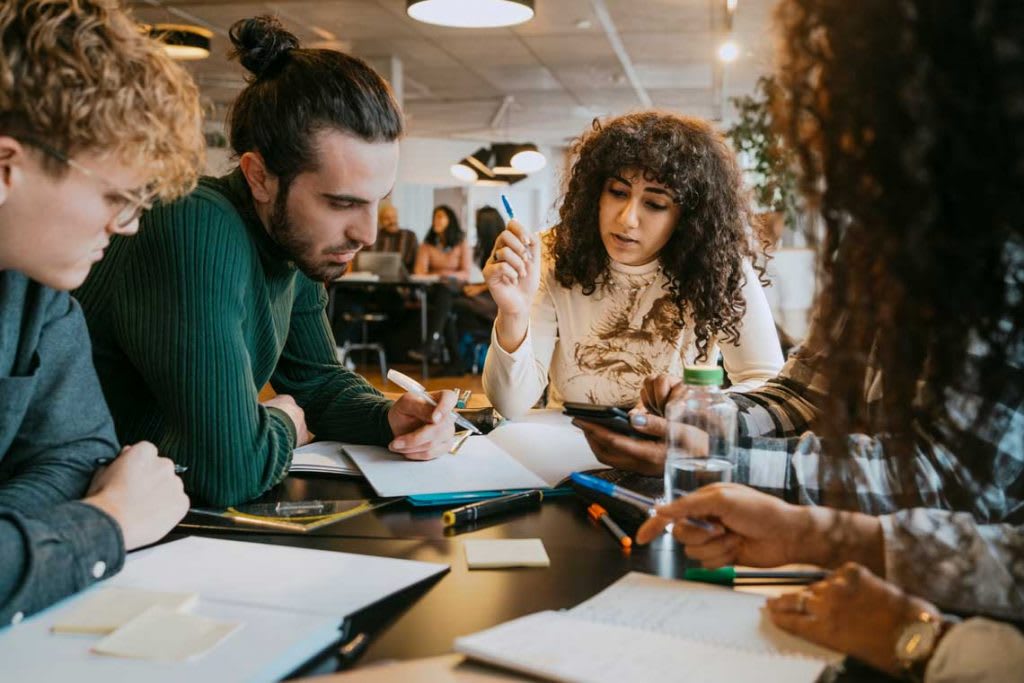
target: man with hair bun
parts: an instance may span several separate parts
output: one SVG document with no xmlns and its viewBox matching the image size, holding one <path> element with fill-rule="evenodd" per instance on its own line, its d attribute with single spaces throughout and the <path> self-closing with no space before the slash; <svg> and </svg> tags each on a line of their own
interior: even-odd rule
<svg viewBox="0 0 1024 683">
<path fill-rule="evenodd" d="M 299 48 L 298 40 L 271 16 L 238 21 L 230 30 L 235 56 L 250 73 L 249 83 L 233 105 L 229 120 L 229 139 L 240 164 L 222 178 L 202 178 L 199 188 L 184 200 L 158 205 L 142 216 L 143 229 L 136 240 L 114 239 L 108 257 L 78 292 L 89 323 L 97 369 L 122 439 L 151 439 L 176 462 L 190 466 L 184 481 L 192 499 L 219 506 L 234 505 L 262 494 L 287 476 L 292 450 L 312 438 L 385 445 L 411 459 L 429 459 L 447 451 L 454 429 L 449 415 L 457 400 L 453 391 L 435 394 L 438 406 L 408 394 L 393 403 L 339 363 L 325 309 L 327 296 L 324 284 L 339 276 L 358 251 L 376 240 L 378 205 L 390 194 L 396 178 L 402 116 L 389 88 L 380 76 L 360 60 L 336 51 Z M 279 395 L 260 404 L 258 392 L 268 380 Z"/>
<path fill-rule="evenodd" d="M 203 152 L 198 93 L 188 74 L 165 55 L 160 45 L 139 33 L 137 24 L 109 0 L 6 0 L 0 4 L 0 625 L 17 624 L 26 616 L 121 570 L 126 551 L 158 541 L 185 515 L 189 501 L 169 459 L 159 457 L 153 444 L 132 439 L 121 449 L 92 364 L 85 323 L 79 306 L 65 291 L 80 285 L 113 236 L 124 238 L 137 232 L 139 212 L 155 199 L 172 200 L 194 187 Z"/>
</svg>

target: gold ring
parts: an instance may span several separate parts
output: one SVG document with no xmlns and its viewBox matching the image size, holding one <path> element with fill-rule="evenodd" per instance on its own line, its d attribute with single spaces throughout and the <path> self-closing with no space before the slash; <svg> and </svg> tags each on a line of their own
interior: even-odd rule
<svg viewBox="0 0 1024 683">
<path fill-rule="evenodd" d="M 805 591 L 801 591 L 798 595 L 797 599 L 796 612 L 803 614 L 808 614 L 807 605 L 808 594 Z"/>
</svg>

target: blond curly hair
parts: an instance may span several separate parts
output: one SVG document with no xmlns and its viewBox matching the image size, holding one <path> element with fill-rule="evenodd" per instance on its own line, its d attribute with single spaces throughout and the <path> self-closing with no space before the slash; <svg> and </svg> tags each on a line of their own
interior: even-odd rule
<svg viewBox="0 0 1024 683">
<path fill-rule="evenodd" d="M 189 74 L 165 54 L 159 43 L 145 36 L 139 25 L 112 0 L 6 0 L 0 4 L 0 134 L 36 140 L 69 156 L 84 152 L 107 153 L 131 168 L 145 169 L 149 175 L 148 191 L 156 198 L 168 201 L 193 189 L 205 156 L 198 91 Z"/>
</svg>

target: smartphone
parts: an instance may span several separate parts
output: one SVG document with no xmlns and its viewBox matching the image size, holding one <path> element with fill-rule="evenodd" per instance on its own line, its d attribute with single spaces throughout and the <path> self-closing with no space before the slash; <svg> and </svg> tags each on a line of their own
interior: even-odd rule
<svg viewBox="0 0 1024 683">
<path fill-rule="evenodd" d="M 618 406 L 565 402 L 564 405 L 563 414 L 583 420 L 599 424 L 619 433 L 636 438 L 654 439 L 655 437 L 636 431 L 630 422 L 628 413 L 632 406 Z"/>
</svg>

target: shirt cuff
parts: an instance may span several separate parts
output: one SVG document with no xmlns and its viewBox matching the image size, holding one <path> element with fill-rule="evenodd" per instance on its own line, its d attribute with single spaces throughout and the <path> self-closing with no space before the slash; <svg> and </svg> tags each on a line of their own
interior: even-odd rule
<svg viewBox="0 0 1024 683">
<path fill-rule="evenodd" d="M 491 342 L 488 354 L 493 353 L 498 360 L 503 366 L 508 367 L 523 363 L 533 358 L 531 326 L 528 326 L 526 334 L 522 342 L 514 352 L 510 353 L 503 349 L 498 341 L 496 329 L 492 328 Z"/>
</svg>

